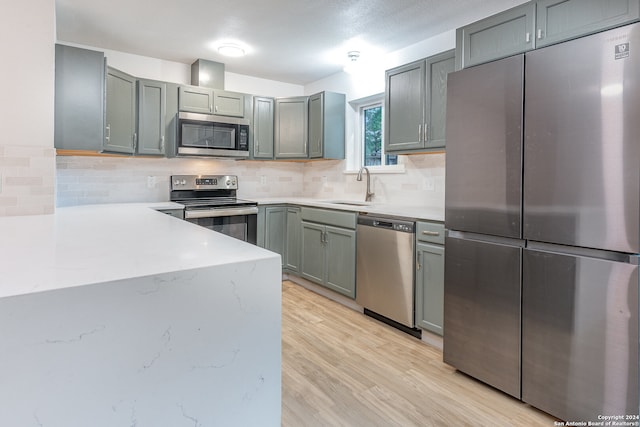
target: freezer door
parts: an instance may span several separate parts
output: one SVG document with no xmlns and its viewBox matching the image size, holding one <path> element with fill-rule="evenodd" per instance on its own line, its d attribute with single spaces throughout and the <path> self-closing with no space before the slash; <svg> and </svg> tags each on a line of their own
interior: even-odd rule
<svg viewBox="0 0 640 427">
<path fill-rule="evenodd" d="M 523 284 L 522 400 L 563 420 L 599 421 L 598 415 L 627 415 L 638 414 L 638 265 L 580 256 L 526 249 L 524 253 Z"/>
<path fill-rule="evenodd" d="M 459 370 L 515 397 L 520 398 L 521 292 L 521 247 L 452 237 L 450 232 L 446 239 L 444 317 L 443 356 L 444 362 L 453 366 Z"/>
<path fill-rule="evenodd" d="M 531 240 L 632 253 L 640 253 L 640 219 L 640 23 L 526 53 L 524 185 L 524 238 Z"/>
<path fill-rule="evenodd" d="M 519 55 L 498 61 L 473 67 L 449 74 L 447 85 L 447 151 L 445 209 L 445 226 L 450 229 L 514 238 L 521 238 L 522 150 L 523 89 L 524 57 Z"/>
</svg>

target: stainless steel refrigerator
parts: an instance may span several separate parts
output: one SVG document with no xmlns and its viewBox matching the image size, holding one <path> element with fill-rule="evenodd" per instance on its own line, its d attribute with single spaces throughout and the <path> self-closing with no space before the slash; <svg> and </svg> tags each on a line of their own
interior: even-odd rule
<svg viewBox="0 0 640 427">
<path fill-rule="evenodd" d="M 640 240 L 640 24 L 634 24 L 449 74 L 448 86 L 446 196 L 445 224 L 447 228 L 445 271 L 444 362 L 563 420 L 599 421 L 598 415 L 638 415 L 638 328 L 638 267 Z"/>
</svg>

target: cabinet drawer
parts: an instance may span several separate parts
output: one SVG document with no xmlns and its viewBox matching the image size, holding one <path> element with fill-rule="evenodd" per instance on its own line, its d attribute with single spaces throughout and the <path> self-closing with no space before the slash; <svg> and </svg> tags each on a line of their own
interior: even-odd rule
<svg viewBox="0 0 640 427">
<path fill-rule="evenodd" d="M 440 244 L 444 244 L 445 235 L 445 231 L 444 224 L 439 223 L 425 222 L 416 222 L 416 234 L 417 240 L 422 241 Z"/>
<path fill-rule="evenodd" d="M 356 227 L 356 213 L 323 209 L 303 207 L 301 211 L 301 220 L 331 225 L 344 228 L 355 229 Z"/>
</svg>

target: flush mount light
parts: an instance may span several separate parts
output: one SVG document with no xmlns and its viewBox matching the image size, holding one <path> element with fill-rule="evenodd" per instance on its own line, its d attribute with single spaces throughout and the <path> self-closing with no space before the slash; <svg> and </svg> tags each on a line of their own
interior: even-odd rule
<svg viewBox="0 0 640 427">
<path fill-rule="evenodd" d="M 219 53 L 225 56 L 234 57 L 240 57 L 245 55 L 245 50 L 241 47 L 235 44 L 221 44 L 217 49 Z"/>
</svg>

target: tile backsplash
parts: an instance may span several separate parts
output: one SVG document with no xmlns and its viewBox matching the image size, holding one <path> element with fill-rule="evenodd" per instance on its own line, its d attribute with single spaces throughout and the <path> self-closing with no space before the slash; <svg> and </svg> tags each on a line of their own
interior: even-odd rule
<svg viewBox="0 0 640 427">
<path fill-rule="evenodd" d="M 55 178 L 55 150 L 51 148 L 45 148 L 41 146 L 9 145 L 0 144 L 0 216 L 50 214 L 54 212 Z"/>
<path fill-rule="evenodd" d="M 56 160 L 57 168 L 56 203 L 58 207 L 87 204 L 138 202 L 160 202 L 167 201 L 169 197 L 169 180 L 171 175 L 186 174 L 231 174 L 239 176 L 238 197 L 248 198 L 255 197 L 303 196 L 303 184 L 302 179 L 304 164 L 292 162 L 247 161 L 202 159 L 171 159 L 159 158 L 58 156 Z"/>
<path fill-rule="evenodd" d="M 171 159 L 159 158 L 58 156 L 56 160 L 57 172 L 56 195 L 56 207 L 87 204 L 135 202 L 161 202 L 169 199 L 169 175 L 184 174 L 233 174 L 239 176 L 238 198 L 284 197 L 307 197 L 329 199 L 364 200 L 366 182 L 357 182 L 354 174 L 344 173 L 345 161 L 282 162 L 270 161 L 243 161 L 215 159 Z M 404 164 L 405 172 L 398 174 L 372 174 L 371 183 L 375 202 L 409 205 L 444 206 L 444 154 L 423 155 L 399 156 L 400 162 Z"/>
</svg>

